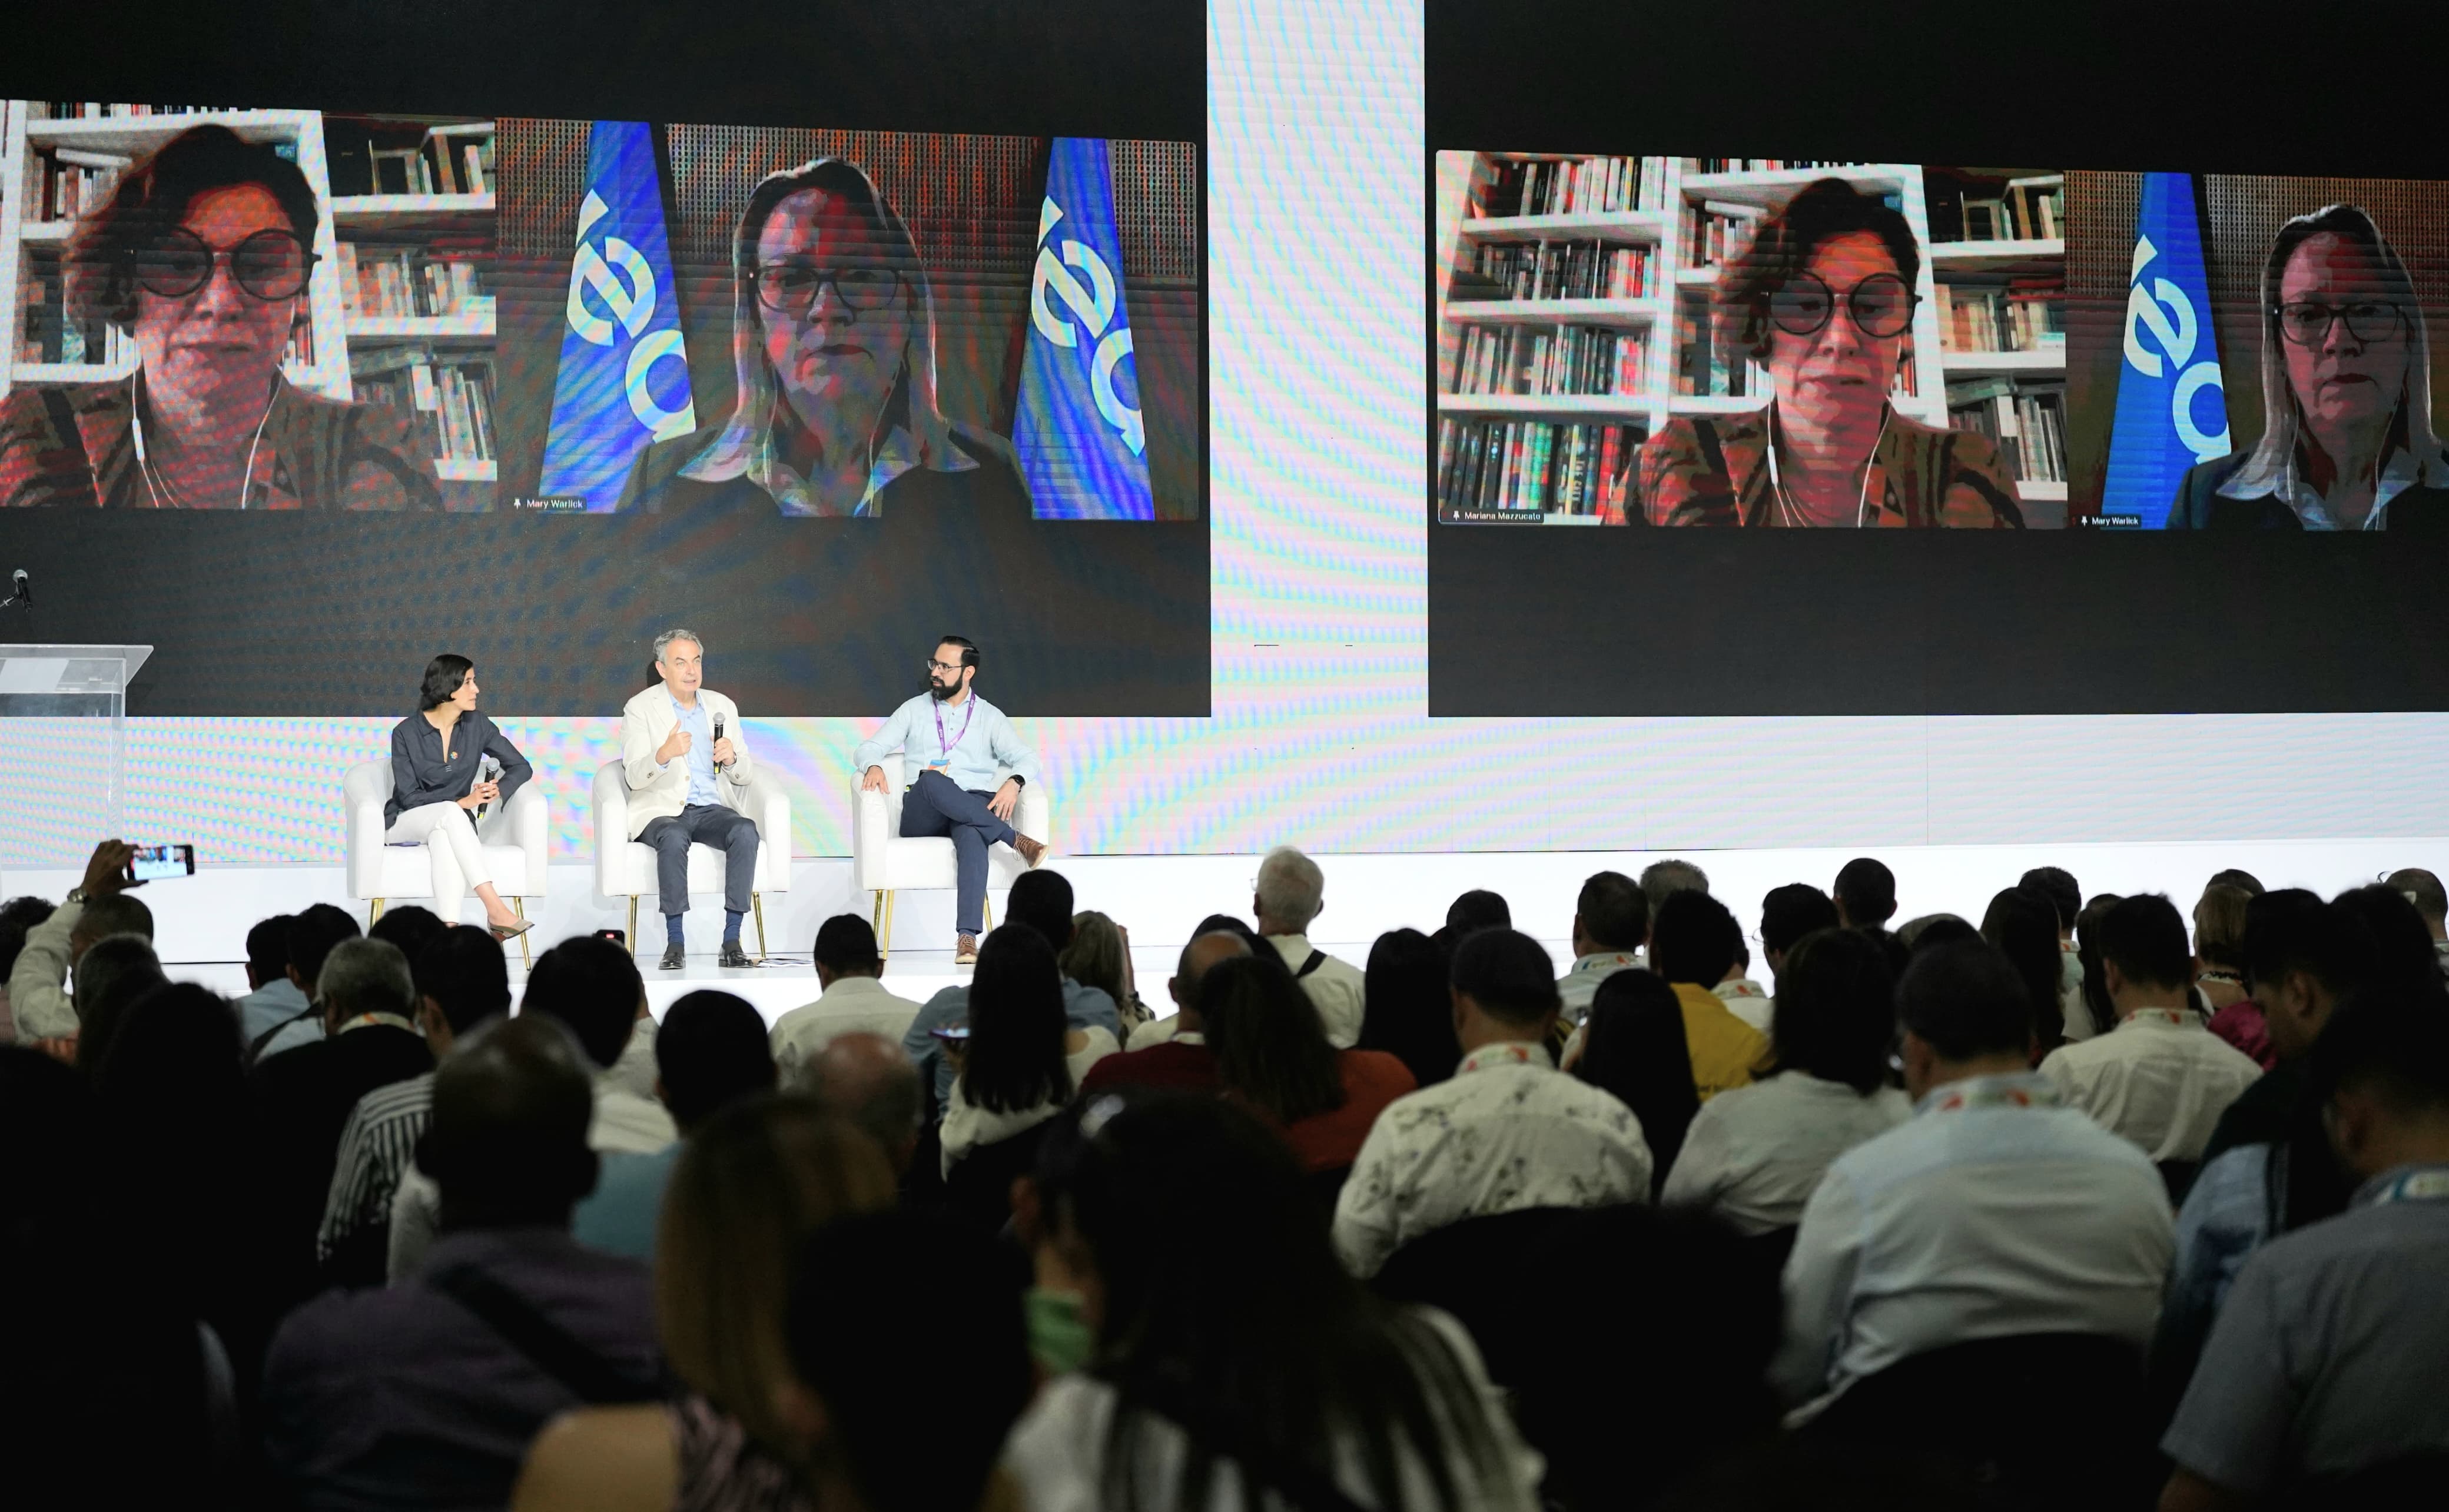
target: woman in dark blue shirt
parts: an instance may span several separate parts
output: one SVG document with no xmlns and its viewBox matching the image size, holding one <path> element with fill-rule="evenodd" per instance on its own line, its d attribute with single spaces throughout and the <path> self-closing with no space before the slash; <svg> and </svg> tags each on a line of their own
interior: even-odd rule
<svg viewBox="0 0 2449 1512">
<path fill-rule="evenodd" d="M 391 735 L 394 793 L 385 808 L 386 844 L 425 844 L 434 854 L 435 909 L 447 921 L 454 918 L 465 888 L 472 887 L 485 906 L 490 930 L 499 940 L 511 939 L 533 926 L 502 901 L 492 883 L 476 832 L 474 811 L 480 804 L 503 805 L 533 775 L 530 765 L 492 720 L 474 707 L 480 692 L 469 659 L 446 652 L 432 659 L 424 674 L 419 712 L 399 722 Z M 482 780 L 481 762 L 489 755 L 500 764 L 498 777 Z M 446 866 L 441 853 L 446 848 L 454 866 Z"/>
</svg>

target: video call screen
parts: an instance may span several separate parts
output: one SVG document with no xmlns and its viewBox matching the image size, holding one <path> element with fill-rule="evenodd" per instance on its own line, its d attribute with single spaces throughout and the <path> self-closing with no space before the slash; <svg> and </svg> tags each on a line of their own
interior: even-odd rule
<svg viewBox="0 0 2449 1512">
<path fill-rule="evenodd" d="M 999 135 L 9 100 L 0 286 L 9 344 L 0 370 L 0 531 L 64 607 L 106 582 L 152 576 L 154 615 L 114 604 L 108 639 L 157 641 L 151 690 L 157 711 L 304 712 L 300 688 L 231 676 L 193 637 L 196 600 L 229 596 L 235 627 L 396 644 L 402 667 L 447 646 L 518 679 L 527 703 L 570 713 L 616 705 L 645 675 L 645 646 L 665 622 L 703 629 L 712 679 L 776 715 L 865 712 L 907 692 L 925 646 L 952 632 L 995 646 L 1004 699 L 1037 713 L 1204 713 L 1206 649 L 1201 168 L 1196 143 L 1116 137 Z M 379 712 L 403 696 L 386 687 L 363 710 L 327 682 L 314 712 Z"/>
</svg>

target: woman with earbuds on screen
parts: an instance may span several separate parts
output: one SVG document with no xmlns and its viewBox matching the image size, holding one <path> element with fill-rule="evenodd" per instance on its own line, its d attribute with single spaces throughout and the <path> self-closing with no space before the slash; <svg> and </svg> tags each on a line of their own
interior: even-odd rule
<svg viewBox="0 0 2449 1512">
<path fill-rule="evenodd" d="M 1904 215 L 1838 178 L 1812 182 L 1762 220 L 1748 246 L 1726 265 L 1716 288 L 1716 328 L 1723 346 L 1766 368 L 1772 398 L 1762 411 L 1726 416 L 1675 416 L 1649 440 L 1639 458 L 1640 513 L 1655 525 L 1793 527 L 2022 526 L 2015 490 L 1993 445 L 1979 433 L 1923 426 L 1895 411 L 1888 396 L 1907 360 L 1921 254 Z"/>
<path fill-rule="evenodd" d="M 137 359 L 127 376 L 66 386 L 20 387 L 0 406 L 0 505 L 218 509 L 326 507 L 383 509 L 440 507 L 435 473 L 404 411 L 323 398 L 290 384 L 281 366 L 295 330 L 308 321 L 308 288 L 321 216 L 314 190 L 296 163 L 220 124 L 190 126 L 125 170 L 106 201 L 77 222 L 65 257 L 67 314 L 81 324 L 95 316 L 130 336 Z"/>
<path fill-rule="evenodd" d="M 530 764 L 494 722 L 475 706 L 481 692 L 471 660 L 445 652 L 431 659 L 423 676 L 418 711 L 395 727 L 390 740 L 395 790 L 384 810 L 386 845 L 424 844 L 431 853 L 447 850 L 456 867 L 460 886 L 472 890 L 485 908 L 489 929 L 498 941 L 514 938 L 533 926 L 501 899 L 492 882 L 477 830 L 477 810 L 504 811 L 511 795 L 533 775 Z M 457 887 L 445 889 L 439 854 L 435 854 L 435 911 L 454 923 L 460 893 Z M 489 777 L 484 769 L 490 756 L 499 774 Z"/>
</svg>

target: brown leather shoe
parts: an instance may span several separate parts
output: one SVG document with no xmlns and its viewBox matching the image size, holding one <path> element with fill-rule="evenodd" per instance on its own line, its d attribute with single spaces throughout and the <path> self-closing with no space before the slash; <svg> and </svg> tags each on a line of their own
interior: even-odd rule
<svg viewBox="0 0 2449 1512">
<path fill-rule="evenodd" d="M 953 963 L 957 966 L 974 966 L 977 960 L 978 950 L 976 936 L 967 933 L 957 935 Z"/>
<path fill-rule="evenodd" d="M 1049 853 L 1049 848 L 1043 843 L 1030 837 L 1016 833 L 1012 845 L 1032 870 L 1039 866 Z"/>
</svg>

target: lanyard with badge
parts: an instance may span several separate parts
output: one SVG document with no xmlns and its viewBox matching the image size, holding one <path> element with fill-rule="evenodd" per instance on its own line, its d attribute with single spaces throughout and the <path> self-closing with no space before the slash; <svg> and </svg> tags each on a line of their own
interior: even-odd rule
<svg viewBox="0 0 2449 1512">
<path fill-rule="evenodd" d="M 950 778 L 951 754 L 964 739 L 975 712 L 976 702 L 974 697 L 967 701 L 964 718 L 958 734 L 947 739 L 941 710 L 941 701 L 936 699 L 933 711 L 941 755 L 926 763 L 926 770 L 938 772 Z"/>
</svg>

